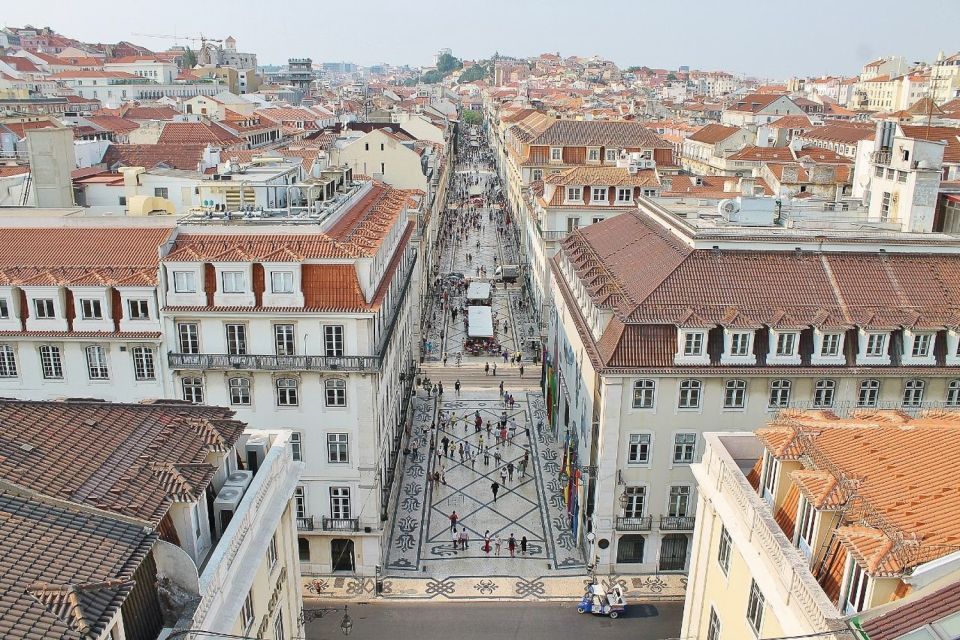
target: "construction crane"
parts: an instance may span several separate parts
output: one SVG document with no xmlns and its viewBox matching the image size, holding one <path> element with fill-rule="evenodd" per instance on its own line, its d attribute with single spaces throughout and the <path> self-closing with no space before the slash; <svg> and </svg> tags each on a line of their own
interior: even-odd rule
<svg viewBox="0 0 960 640">
<path fill-rule="evenodd" d="M 195 42 L 200 42 L 202 49 L 208 42 L 211 43 L 222 44 L 224 40 L 220 39 L 206 38 L 203 34 L 199 34 L 199 36 L 184 36 L 164 34 L 154 34 L 132 33 L 133 36 L 154 38 L 163 39 L 170 39 L 174 40 L 175 44 L 179 44 L 180 39 Z"/>
</svg>

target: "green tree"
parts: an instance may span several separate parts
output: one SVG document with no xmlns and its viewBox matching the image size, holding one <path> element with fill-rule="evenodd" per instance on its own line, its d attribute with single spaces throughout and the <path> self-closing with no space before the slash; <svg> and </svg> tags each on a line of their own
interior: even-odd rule
<svg viewBox="0 0 960 640">
<path fill-rule="evenodd" d="M 470 110 L 464 110 L 461 115 L 461 120 L 464 124 L 473 125 L 481 124 L 483 120 L 483 116 L 481 112 Z"/>
<path fill-rule="evenodd" d="M 448 75 L 450 72 L 461 69 L 463 66 L 462 61 L 449 54 L 445 53 L 439 56 L 436 68 L 436 70 L 444 76 Z"/>
<path fill-rule="evenodd" d="M 196 55 L 190 48 L 186 48 L 183 57 L 183 68 L 190 69 L 197 65 L 197 59 Z"/>
<path fill-rule="evenodd" d="M 420 76 L 420 82 L 428 84 L 433 84 L 440 83 L 446 75 L 437 69 L 436 70 L 432 70 Z"/>
<path fill-rule="evenodd" d="M 479 63 L 474 65 L 459 75 L 458 81 L 461 83 L 474 82 L 488 77 L 489 72 L 485 65 L 486 64 Z"/>
</svg>

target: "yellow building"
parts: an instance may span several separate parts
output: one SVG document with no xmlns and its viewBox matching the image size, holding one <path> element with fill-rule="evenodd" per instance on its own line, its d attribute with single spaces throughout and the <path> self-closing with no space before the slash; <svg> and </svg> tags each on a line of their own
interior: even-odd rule
<svg viewBox="0 0 960 640">
<path fill-rule="evenodd" d="M 869 629 L 877 613 L 912 604 L 957 582 L 960 573 L 960 465 L 959 412 L 936 410 L 913 418 L 901 411 L 868 410 L 842 418 L 829 411 L 783 412 L 766 427 L 751 433 L 707 433 L 704 457 L 692 468 L 698 484 L 698 508 L 681 637 L 708 640 L 775 637 L 817 634 L 823 638 L 904 639 L 953 638 L 957 635 L 913 635 L 933 620 L 918 620 L 892 635 Z M 960 609 L 958 600 L 937 615 L 944 615 Z M 960 617 L 955 618 L 938 624 L 956 625 Z"/>
</svg>

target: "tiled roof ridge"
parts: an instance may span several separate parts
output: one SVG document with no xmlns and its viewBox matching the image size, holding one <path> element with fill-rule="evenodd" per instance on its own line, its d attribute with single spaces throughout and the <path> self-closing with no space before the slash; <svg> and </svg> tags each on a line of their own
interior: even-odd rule
<svg viewBox="0 0 960 640">
<path fill-rule="evenodd" d="M 103 518 L 116 520 L 124 523 L 141 527 L 145 530 L 153 531 L 153 524 L 144 519 L 126 515 L 110 510 L 94 506 L 85 502 L 79 502 L 61 498 L 0 478 L 0 492 L 14 495 L 41 503 L 51 507 L 69 511 L 74 511 L 97 516 Z"/>
<path fill-rule="evenodd" d="M 148 465 L 164 490 L 177 502 L 193 502 L 199 499 L 216 470 L 212 465 L 205 463 L 182 463 L 160 462 L 154 461 Z"/>
<path fill-rule="evenodd" d="M 114 610 L 126 596 L 133 588 L 135 583 L 132 579 L 116 578 L 100 582 L 62 585 L 39 582 L 26 588 L 26 592 L 32 596 L 51 613 L 56 616 L 72 630 L 89 637 L 98 637 L 108 620 L 105 614 Z"/>
</svg>

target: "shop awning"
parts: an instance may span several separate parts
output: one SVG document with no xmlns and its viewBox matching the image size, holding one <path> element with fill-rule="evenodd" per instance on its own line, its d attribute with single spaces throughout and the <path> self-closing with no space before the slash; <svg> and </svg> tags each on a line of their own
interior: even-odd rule
<svg viewBox="0 0 960 640">
<path fill-rule="evenodd" d="M 473 338 L 493 338 L 493 332 L 492 315 L 491 308 L 487 306 L 468 306 L 468 320 L 469 324 L 468 337 Z"/>
</svg>

